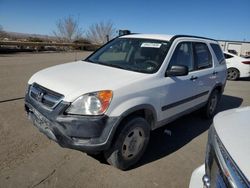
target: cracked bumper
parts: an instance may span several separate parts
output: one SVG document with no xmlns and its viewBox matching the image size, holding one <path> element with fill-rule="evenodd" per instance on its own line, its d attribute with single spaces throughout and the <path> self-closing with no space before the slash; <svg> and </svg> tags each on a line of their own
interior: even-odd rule
<svg viewBox="0 0 250 188">
<path fill-rule="evenodd" d="M 78 116 L 66 115 L 63 113 L 70 104 L 62 101 L 55 109 L 51 110 L 45 108 L 37 102 L 32 100 L 29 96 L 25 96 L 25 109 L 27 113 L 29 118 L 37 128 L 49 138 L 53 140 L 63 147 L 79 150 L 88 153 L 96 153 L 105 150 L 109 148 L 118 122 L 119 118 L 115 117 L 99 116 Z"/>
</svg>

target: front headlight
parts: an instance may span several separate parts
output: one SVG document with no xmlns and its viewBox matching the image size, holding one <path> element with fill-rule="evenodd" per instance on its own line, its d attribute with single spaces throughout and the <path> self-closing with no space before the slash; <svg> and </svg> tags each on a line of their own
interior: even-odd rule
<svg viewBox="0 0 250 188">
<path fill-rule="evenodd" d="M 86 94 L 81 96 L 74 101 L 66 111 L 66 113 L 70 114 L 79 115 L 101 115 L 105 113 L 108 108 L 113 96 L 113 92 L 109 90 L 103 90 L 105 91 L 100 91 Z"/>
</svg>

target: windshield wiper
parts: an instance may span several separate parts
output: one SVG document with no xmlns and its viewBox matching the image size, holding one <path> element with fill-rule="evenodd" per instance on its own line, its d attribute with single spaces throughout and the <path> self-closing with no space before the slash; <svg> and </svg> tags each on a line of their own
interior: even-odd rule
<svg viewBox="0 0 250 188">
<path fill-rule="evenodd" d="M 124 69 L 126 70 L 126 68 L 122 66 L 114 64 L 103 64 L 101 65 L 105 65 L 117 68 Z"/>
<path fill-rule="evenodd" d="M 81 61 L 84 61 L 92 63 L 97 63 L 95 61 L 88 59 L 86 59 Z"/>
<path fill-rule="evenodd" d="M 113 67 L 118 68 L 129 71 L 134 71 L 144 73 L 146 72 L 138 68 L 134 67 L 133 68 L 128 66 L 124 66 L 126 67 L 120 65 L 112 64 L 103 64 L 101 65 L 105 65 Z"/>
<path fill-rule="evenodd" d="M 84 61 L 96 64 L 104 65 L 106 65 L 102 63 L 102 62 L 90 60 L 91 59 L 84 59 L 86 60 L 82 60 Z"/>
<path fill-rule="evenodd" d="M 144 71 L 139 68 L 133 67 L 134 68 L 130 67 L 126 66 L 126 67 L 119 65 L 110 63 L 106 63 L 95 61 L 88 59 L 82 61 L 86 61 L 88 62 L 97 64 L 102 65 L 108 66 L 121 69 L 130 71 L 134 71 L 144 73 L 146 72 Z"/>
</svg>

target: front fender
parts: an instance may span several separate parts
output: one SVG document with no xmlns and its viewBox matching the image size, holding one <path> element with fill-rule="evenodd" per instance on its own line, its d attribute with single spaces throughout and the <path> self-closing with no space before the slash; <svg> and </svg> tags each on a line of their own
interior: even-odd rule
<svg viewBox="0 0 250 188">
<path fill-rule="evenodd" d="M 154 120 L 157 120 L 158 115 L 156 109 L 158 108 L 155 104 L 157 103 L 153 103 L 153 99 L 151 99 L 148 97 L 137 97 L 119 103 L 117 102 L 111 106 L 111 108 L 114 107 L 109 113 L 108 115 L 113 117 L 117 117 L 120 116 L 124 117 L 136 111 L 144 109 L 149 110 L 151 111 L 154 117 Z"/>
</svg>

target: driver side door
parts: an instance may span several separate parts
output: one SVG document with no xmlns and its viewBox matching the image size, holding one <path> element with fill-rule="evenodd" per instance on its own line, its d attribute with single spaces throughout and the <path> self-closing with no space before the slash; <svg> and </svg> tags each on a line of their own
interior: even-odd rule
<svg viewBox="0 0 250 188">
<path fill-rule="evenodd" d="M 160 116 L 162 121 L 171 119 L 176 117 L 180 115 L 189 109 L 200 103 L 196 100 L 200 93 L 201 92 L 199 87 L 197 87 L 197 71 L 195 71 L 194 59 L 193 52 L 193 47 L 192 42 L 180 42 L 176 47 L 172 56 L 169 63 L 167 70 L 171 69 L 171 66 L 178 65 L 182 65 L 187 66 L 189 71 L 188 75 L 182 76 L 174 76 L 168 77 L 163 78 L 162 96 L 161 107 L 161 114 Z"/>
</svg>

